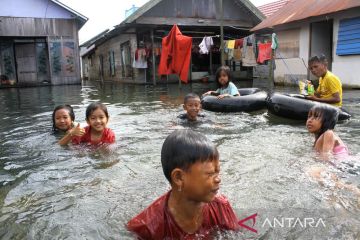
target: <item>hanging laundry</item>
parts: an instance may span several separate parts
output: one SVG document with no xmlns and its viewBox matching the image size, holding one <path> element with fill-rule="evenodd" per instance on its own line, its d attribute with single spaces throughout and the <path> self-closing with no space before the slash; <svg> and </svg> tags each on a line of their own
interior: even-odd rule
<svg viewBox="0 0 360 240">
<path fill-rule="evenodd" d="M 234 56 L 234 49 L 228 49 L 228 55 L 227 59 L 229 60 L 233 60 Z"/>
<path fill-rule="evenodd" d="M 228 41 L 225 40 L 224 43 L 224 52 L 227 53 L 228 53 L 229 48 L 228 47 Z"/>
<path fill-rule="evenodd" d="M 147 63 L 147 50 L 144 48 L 140 48 L 142 49 L 136 49 L 134 56 L 133 67 L 134 68 L 148 68 Z"/>
<path fill-rule="evenodd" d="M 212 46 L 214 45 L 212 37 L 204 37 L 202 41 L 199 46 L 200 50 L 200 54 L 208 54 L 211 49 L 211 45 Z"/>
<path fill-rule="evenodd" d="M 272 42 L 271 47 L 274 51 L 275 50 L 278 48 L 278 39 L 276 33 L 272 33 Z"/>
<path fill-rule="evenodd" d="M 244 47 L 243 46 L 243 43 L 244 39 L 243 38 L 241 39 L 236 39 L 235 42 L 235 49 L 240 48 Z"/>
<path fill-rule="evenodd" d="M 234 49 L 234 61 L 241 61 L 242 54 L 240 53 L 242 52 L 241 48 L 238 48 Z"/>
<path fill-rule="evenodd" d="M 234 49 L 235 47 L 235 40 L 229 40 L 227 43 L 227 48 L 230 49 Z"/>
<path fill-rule="evenodd" d="M 243 52 L 243 57 L 242 62 L 243 64 L 241 65 L 249 67 L 252 66 L 257 66 L 257 64 L 254 51 L 252 46 L 246 46 L 246 51 Z"/>
<path fill-rule="evenodd" d="M 264 63 L 264 61 L 272 59 L 271 58 L 272 53 L 271 42 L 268 43 L 259 43 L 258 46 L 258 55 L 257 62 L 260 63 Z"/>
<path fill-rule="evenodd" d="M 188 75 L 190 66 L 191 53 L 192 43 L 192 38 L 187 36 L 182 35 L 182 34 L 177 26 L 178 25 L 174 25 L 168 35 L 162 39 L 162 50 L 159 67 L 158 68 L 158 73 L 161 75 L 166 75 L 174 73 L 178 74 L 181 80 L 182 81 L 187 83 L 188 79 Z"/>
</svg>

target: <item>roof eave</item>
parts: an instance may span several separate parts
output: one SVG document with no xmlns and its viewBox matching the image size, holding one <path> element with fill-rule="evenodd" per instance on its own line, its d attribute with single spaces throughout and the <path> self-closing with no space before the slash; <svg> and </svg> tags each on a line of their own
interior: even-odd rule
<svg viewBox="0 0 360 240">
<path fill-rule="evenodd" d="M 66 5 L 62 3 L 57 0 L 50 0 L 54 3 L 63 8 L 67 10 L 75 15 L 76 15 L 76 17 L 75 19 L 80 23 L 79 25 L 79 29 L 81 29 L 81 28 L 88 20 L 88 18 L 80 13 L 71 8 Z"/>
</svg>

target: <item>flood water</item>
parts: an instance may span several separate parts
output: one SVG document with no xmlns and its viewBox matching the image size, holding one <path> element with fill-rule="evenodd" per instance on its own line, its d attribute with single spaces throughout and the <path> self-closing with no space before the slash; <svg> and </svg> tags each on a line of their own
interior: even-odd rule
<svg viewBox="0 0 360 240">
<path fill-rule="evenodd" d="M 183 95 L 192 91 L 200 94 L 215 87 L 201 83 L 183 86 L 181 90 L 177 85 L 141 86 L 86 83 L 82 86 L 63 86 L 0 90 L 0 239 L 133 239 L 124 226 L 127 221 L 168 190 L 169 186 L 163 174 L 160 162 L 160 150 L 165 137 L 176 129 L 191 128 L 208 136 L 218 147 L 221 159 L 221 193 L 227 196 L 239 218 L 243 219 L 253 214 L 258 213 L 254 227 L 251 220 L 244 223 L 256 229 L 257 233 L 244 229 L 242 234 L 224 233 L 220 239 L 360 239 L 360 197 L 350 190 L 338 187 L 330 176 L 324 176 L 324 181 L 320 183 L 310 176 L 309 171 L 315 167 L 322 167 L 327 175 L 336 174 L 338 181 L 360 187 L 360 91 L 344 91 L 344 106 L 355 116 L 350 120 L 336 125 L 336 132 L 348 146 L 352 154 L 350 159 L 334 165 L 319 161 L 312 149 L 314 139 L 306 130 L 304 122 L 292 121 L 269 115 L 266 110 L 253 113 L 233 113 L 229 114 L 206 112 L 207 120 L 200 124 L 188 125 L 179 122 L 176 117 L 182 112 Z M 109 126 L 116 134 L 117 142 L 107 150 L 89 150 L 72 146 L 62 147 L 57 145 L 58 136 L 51 134 L 51 116 L 54 106 L 62 104 L 71 104 L 75 109 L 76 121 L 84 122 L 86 106 L 95 100 L 107 104 L 110 116 Z M 305 218 L 314 220 L 314 224 L 310 226 L 304 222 Z M 278 91 L 297 91 L 279 87 Z"/>
</svg>

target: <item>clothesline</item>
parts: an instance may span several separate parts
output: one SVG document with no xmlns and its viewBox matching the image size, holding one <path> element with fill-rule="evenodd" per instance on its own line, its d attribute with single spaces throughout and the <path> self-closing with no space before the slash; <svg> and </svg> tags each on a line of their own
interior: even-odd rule
<svg viewBox="0 0 360 240">
<path fill-rule="evenodd" d="M 207 35 L 200 37 L 191 37 L 194 39 L 203 39 L 205 37 L 220 38 L 221 36 L 220 35 L 206 36 Z M 224 38 L 233 39 L 234 40 L 239 38 L 235 38 L 228 36 L 224 36 Z M 154 37 L 158 39 L 162 39 L 164 37 Z"/>
</svg>

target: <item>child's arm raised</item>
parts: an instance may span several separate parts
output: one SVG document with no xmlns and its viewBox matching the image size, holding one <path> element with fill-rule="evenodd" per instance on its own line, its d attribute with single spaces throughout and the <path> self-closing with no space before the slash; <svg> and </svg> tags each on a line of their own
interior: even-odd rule
<svg viewBox="0 0 360 240">
<path fill-rule="evenodd" d="M 75 136 L 81 137 L 82 136 L 86 133 L 85 132 L 84 128 L 81 128 L 79 123 L 75 128 L 70 129 L 66 134 L 58 143 L 63 146 L 64 145 L 66 145 L 71 142 L 72 138 Z"/>
</svg>

